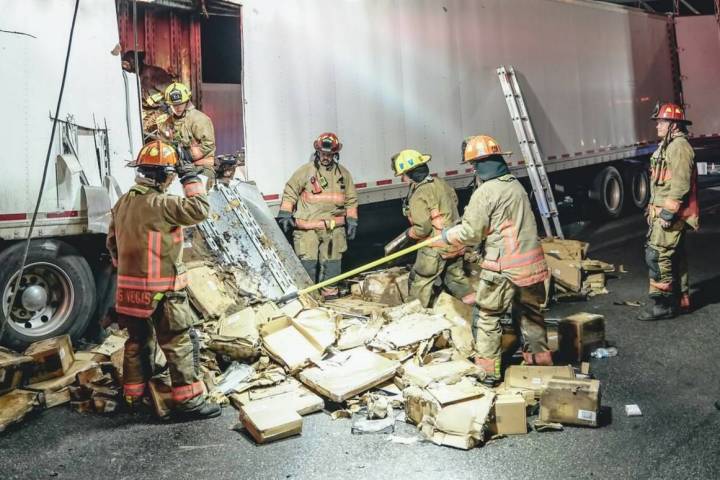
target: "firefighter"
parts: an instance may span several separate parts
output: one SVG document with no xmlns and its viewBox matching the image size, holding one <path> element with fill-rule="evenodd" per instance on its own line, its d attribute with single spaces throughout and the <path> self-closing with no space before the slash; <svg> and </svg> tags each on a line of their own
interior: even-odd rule
<svg viewBox="0 0 720 480">
<path fill-rule="evenodd" d="M 172 146 L 156 140 L 148 143 L 140 151 L 136 161 L 129 164 L 137 169 L 136 183 L 127 193 L 120 197 L 112 211 L 112 218 L 107 239 L 107 246 L 118 274 L 116 305 L 122 326 L 127 328 L 129 335 L 125 345 L 123 368 L 123 391 L 126 402 L 131 409 L 139 405 L 146 393 L 147 382 L 152 375 L 151 343 L 156 338 L 167 360 L 172 384 L 172 396 L 176 406 L 175 416 L 186 419 L 208 418 L 220 415 L 220 407 L 207 402 L 197 362 L 199 342 L 193 326 L 194 315 L 189 306 L 186 292 L 187 278 L 182 260 L 183 227 L 198 224 L 208 217 L 209 204 L 205 190 L 190 160 L 179 162 L 177 152 Z M 164 192 L 179 174 L 185 194 L 185 199 Z"/>
<path fill-rule="evenodd" d="M 354 240 L 358 225 L 358 202 L 356 190 L 350 172 L 339 164 L 339 153 L 343 147 L 335 133 L 327 132 L 318 136 L 313 145 L 315 151 L 310 162 L 300 167 L 291 177 L 285 185 L 278 220 L 285 233 L 294 227 L 293 237 L 295 250 L 308 274 L 313 282 L 325 280 L 340 275 L 342 254 L 347 250 L 347 240 Z M 338 295 L 337 287 L 327 287 L 321 292 L 325 298 L 333 298 Z"/>
<path fill-rule="evenodd" d="M 544 282 L 550 274 L 539 242 L 535 220 L 528 197 L 522 185 L 511 173 L 503 157 L 512 153 L 504 152 L 493 138 L 485 135 L 478 135 L 466 139 L 462 146 L 463 162 L 472 163 L 481 182 L 471 197 L 460 224 L 442 231 L 442 236 L 445 244 L 458 247 L 484 245 L 484 249 L 473 314 L 473 333 L 475 340 L 475 363 L 486 372 L 486 383 L 493 384 L 500 380 L 501 344 L 501 318 L 511 307 L 514 323 L 519 326 L 524 340 L 523 357 L 526 364 L 552 365 L 551 353 L 548 349 L 546 331 L 541 307 L 546 295 Z"/>
<path fill-rule="evenodd" d="M 455 190 L 443 180 L 430 175 L 428 164 L 432 155 L 422 154 L 415 150 L 403 150 L 391 158 L 391 166 L 396 176 L 404 176 L 410 184 L 408 194 L 403 203 L 403 213 L 408 219 L 411 225 L 406 234 L 410 239 L 421 241 L 433 236 L 439 235 L 443 228 L 453 226 L 459 219 L 458 200 Z M 412 299 L 419 299 L 425 308 L 431 307 L 434 285 L 441 277 L 444 284 L 455 297 L 471 302 L 472 291 L 464 271 L 464 246 L 452 246 L 441 249 L 426 247 L 417 252 L 416 261 L 410 274 L 410 283 L 409 294 Z"/>
<path fill-rule="evenodd" d="M 685 240 L 686 230 L 699 228 L 699 209 L 697 197 L 697 172 L 694 160 L 694 152 L 688 141 L 687 127 L 692 123 L 686 119 L 682 108 L 672 102 L 657 106 L 651 118 L 656 121 L 657 134 L 661 141 L 658 148 L 651 157 L 651 196 L 647 211 L 649 227 L 645 249 L 646 262 L 649 269 L 649 293 L 652 305 L 638 316 L 639 320 L 648 321 L 675 317 L 680 312 L 685 312 L 691 309 Z"/>
<path fill-rule="evenodd" d="M 193 163 L 198 169 L 199 174 L 206 176 L 208 180 L 207 187 L 211 188 L 214 183 L 215 175 L 214 171 L 216 146 L 214 128 L 211 119 L 192 104 L 191 99 L 191 91 L 184 83 L 174 82 L 167 87 L 164 93 L 164 99 L 169 109 L 171 114 L 165 125 L 159 129 L 161 137 L 176 144 L 180 147 L 187 149 L 192 159 Z"/>
</svg>

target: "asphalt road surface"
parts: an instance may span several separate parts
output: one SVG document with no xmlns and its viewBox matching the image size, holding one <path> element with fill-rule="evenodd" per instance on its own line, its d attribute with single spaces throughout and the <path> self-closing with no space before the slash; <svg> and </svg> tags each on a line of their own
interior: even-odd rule
<svg viewBox="0 0 720 480">
<path fill-rule="evenodd" d="M 601 380 L 602 402 L 608 413 L 606 425 L 596 429 L 567 427 L 561 432 L 537 433 L 502 439 L 466 452 L 423 442 L 407 445 L 388 442 L 389 435 L 350 435 L 350 420 L 333 420 L 323 412 L 305 417 L 302 436 L 258 447 L 243 433 L 233 430 L 238 413 L 227 407 L 219 419 L 190 423 L 162 423 L 145 414 L 81 415 L 64 406 L 44 411 L 0 435 L 0 478 L 61 478 L 248 479 L 381 478 L 506 479 L 531 478 L 664 479 L 720 479 L 720 412 L 714 405 L 719 398 L 720 316 L 720 224 L 710 191 L 703 215 L 703 229 L 689 235 L 688 243 L 692 288 L 696 311 L 675 320 L 647 323 L 634 321 L 639 309 L 613 304 L 627 300 L 645 302 L 647 283 L 642 251 L 644 224 L 640 215 L 586 229 L 581 235 L 593 244 L 591 257 L 624 266 L 627 272 L 609 280 L 610 294 L 582 302 L 555 304 L 547 317 L 561 317 L 581 310 L 606 315 L 606 339 L 620 351 L 617 357 L 592 361 L 591 372 Z M 413 425 L 397 423 L 395 436 L 418 436 Z M 644 414 L 640 417 L 626 417 L 624 405 L 637 403 Z"/>
</svg>

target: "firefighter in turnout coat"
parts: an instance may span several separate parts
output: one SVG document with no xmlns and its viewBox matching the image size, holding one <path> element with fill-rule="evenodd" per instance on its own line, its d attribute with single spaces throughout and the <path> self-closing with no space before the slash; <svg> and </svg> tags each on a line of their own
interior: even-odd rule
<svg viewBox="0 0 720 480">
<path fill-rule="evenodd" d="M 649 272 L 649 293 L 652 303 L 648 310 L 640 314 L 639 320 L 656 320 L 675 317 L 679 311 L 685 312 L 691 310 L 685 238 L 688 229 L 699 229 L 699 209 L 697 195 L 697 173 L 693 150 L 687 139 L 687 126 L 692 124 L 685 117 L 683 109 L 676 104 L 668 103 L 657 107 L 652 117 L 657 123 L 657 132 L 661 142 L 651 158 L 651 195 L 647 212 L 649 228 L 645 250 L 645 257 Z"/>
<path fill-rule="evenodd" d="M 171 146 L 159 141 L 151 141 L 142 148 L 135 162 L 129 165 L 137 168 L 136 184 L 118 200 L 112 211 L 112 218 L 107 239 L 107 246 L 117 270 L 116 310 L 120 317 L 120 323 L 128 329 L 129 335 L 125 345 L 123 369 L 123 389 L 126 402 L 131 408 L 139 405 L 146 393 L 147 383 L 153 374 L 151 353 L 156 339 L 167 359 L 177 417 L 186 419 L 215 417 L 220 414 L 219 406 L 206 402 L 198 362 L 198 344 L 193 327 L 195 317 L 189 306 L 186 292 L 187 278 L 182 260 L 183 227 L 198 224 L 208 217 L 209 205 L 204 186 L 196 175 L 191 160 L 179 161 L 177 151 Z M 176 171 L 184 188 L 185 198 L 165 193 L 167 188 L 176 177 Z"/>
<path fill-rule="evenodd" d="M 407 232 L 407 237 L 417 241 L 422 241 L 432 236 L 437 236 L 445 228 L 453 226 L 459 220 L 458 199 L 455 190 L 442 179 L 431 177 L 427 163 L 431 160 L 431 155 L 425 155 L 415 150 L 403 150 L 391 158 L 391 166 L 396 176 L 404 176 L 410 184 L 409 192 L 403 204 L 403 213 L 408 219 L 411 225 Z M 467 302 L 471 302 L 472 291 L 464 271 L 464 246 L 447 246 L 441 249 L 427 247 L 420 249 L 417 253 L 416 261 L 410 274 L 409 294 L 412 299 L 419 299 L 423 306 L 427 308 L 431 306 L 433 298 L 433 288 L 437 280 L 441 279 L 445 286 L 454 296 Z"/>
<path fill-rule="evenodd" d="M 551 353 L 548 349 L 546 331 L 541 306 L 545 298 L 545 281 L 550 274 L 539 242 L 535 220 L 527 194 L 518 180 L 511 174 L 503 157 L 511 152 L 503 152 L 497 142 L 489 136 L 480 135 L 466 139 L 462 146 L 463 162 L 473 162 L 477 176 L 481 182 L 471 197 L 460 224 L 443 230 L 442 235 L 446 244 L 453 246 L 483 246 L 480 278 L 477 286 L 473 323 L 473 332 L 475 340 L 475 361 L 487 374 L 486 382 L 492 384 L 500 380 L 501 344 L 501 318 L 511 307 L 514 322 L 520 329 L 524 340 L 523 355 L 526 364 L 552 365 Z"/>
<path fill-rule="evenodd" d="M 313 282 L 326 280 L 340 274 L 342 257 L 347 248 L 347 240 L 355 239 L 358 223 L 358 200 L 355 186 L 350 172 L 338 163 L 339 155 L 342 145 L 334 133 L 327 132 L 320 135 L 314 142 L 315 153 L 312 160 L 295 171 L 285 186 L 277 222 L 287 234 L 294 226 L 293 238 L 295 251 Z M 323 288 L 322 293 L 325 298 L 337 297 L 338 292 L 337 287 Z"/>
</svg>

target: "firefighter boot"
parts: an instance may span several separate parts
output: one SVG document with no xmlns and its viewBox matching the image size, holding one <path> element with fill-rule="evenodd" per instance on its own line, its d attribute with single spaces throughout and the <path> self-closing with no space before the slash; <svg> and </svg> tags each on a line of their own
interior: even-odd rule
<svg viewBox="0 0 720 480">
<path fill-rule="evenodd" d="M 500 382 L 500 359 L 475 357 L 474 361 L 475 365 L 481 368 L 485 374 L 485 376 L 481 383 L 491 388 L 497 386 Z"/>
<path fill-rule="evenodd" d="M 178 408 L 175 412 L 175 417 L 180 420 L 188 421 L 193 420 L 200 420 L 214 418 L 221 415 L 221 408 L 219 405 L 209 402 L 203 398 L 202 402 L 197 402 L 197 405 L 193 405 L 185 408 Z"/>
<path fill-rule="evenodd" d="M 678 315 L 676 309 L 674 306 L 675 300 L 673 297 L 665 296 L 656 296 L 651 297 L 653 304 L 647 309 L 639 314 L 636 320 L 643 321 L 653 321 L 673 318 Z"/>
</svg>

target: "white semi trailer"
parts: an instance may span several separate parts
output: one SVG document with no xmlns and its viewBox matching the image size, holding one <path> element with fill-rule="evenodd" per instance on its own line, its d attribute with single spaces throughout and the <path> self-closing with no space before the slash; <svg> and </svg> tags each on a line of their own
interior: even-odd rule
<svg viewBox="0 0 720 480">
<path fill-rule="evenodd" d="M 641 208 L 647 200 L 646 158 L 656 141 L 649 117 L 656 100 L 673 100 L 681 93 L 673 48 L 673 23 L 661 16 L 582 0 L 246 0 L 241 2 L 244 116 L 247 178 L 256 181 L 270 205 L 278 205 L 285 179 L 309 157 L 311 141 L 321 131 L 336 130 L 345 144 L 341 159 L 353 172 L 363 205 L 404 197 L 407 187 L 390 173 L 389 157 L 409 146 L 433 154 L 432 170 L 458 187 L 468 185 L 472 173 L 459 164 L 461 140 L 469 134 L 491 133 L 516 154 L 510 160 L 518 176 L 526 175 L 495 69 L 500 65 L 515 66 L 554 187 L 564 195 L 592 198 L 608 216 L 618 216 L 626 202 Z M 7 324 L 4 342 L 17 346 L 66 331 L 76 337 L 110 305 L 109 266 L 103 255 L 109 208 L 117 195 L 132 185 L 132 170 L 124 166 L 141 144 L 135 77 L 121 71 L 115 1 L 81 0 L 63 102 L 32 247 L 14 306 L 9 305 L 39 187 L 61 76 L 74 0 L 0 0 L 0 62 L 3 66 L 1 129 L 6 160 L 0 199 L 0 311 Z M 710 150 L 716 137 L 710 132 L 698 132 Z M 684 39 L 685 50 L 693 50 L 691 35 Z M 709 119 L 698 124 L 714 129 L 717 123 Z M 712 115 L 709 110 L 697 108 L 694 112 Z"/>
</svg>

